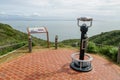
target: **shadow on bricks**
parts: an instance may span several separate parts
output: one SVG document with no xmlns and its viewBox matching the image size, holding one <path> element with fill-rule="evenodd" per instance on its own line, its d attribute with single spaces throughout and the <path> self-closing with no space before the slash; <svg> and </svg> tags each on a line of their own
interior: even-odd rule
<svg viewBox="0 0 120 80">
<path fill-rule="evenodd" d="M 70 63 L 67 63 L 65 64 L 58 70 L 54 72 L 44 73 L 39 72 L 37 71 L 33 73 L 30 75 L 26 76 L 23 80 L 31 80 L 40 79 L 43 80 L 41 79 L 45 80 L 47 78 L 58 75 L 62 73 L 63 73 L 67 74 L 72 75 L 80 74 L 80 72 L 73 71 L 69 66 Z M 81 71 L 81 73 L 82 73 L 82 72 Z"/>
</svg>

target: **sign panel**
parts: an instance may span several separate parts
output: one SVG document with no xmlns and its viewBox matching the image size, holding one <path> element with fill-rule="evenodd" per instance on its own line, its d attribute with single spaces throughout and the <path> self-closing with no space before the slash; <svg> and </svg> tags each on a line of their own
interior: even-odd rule
<svg viewBox="0 0 120 80">
<path fill-rule="evenodd" d="M 46 27 L 37 27 L 39 28 L 35 27 L 37 28 L 29 28 L 29 32 L 32 33 L 46 33 L 47 32 L 45 28 Z"/>
</svg>

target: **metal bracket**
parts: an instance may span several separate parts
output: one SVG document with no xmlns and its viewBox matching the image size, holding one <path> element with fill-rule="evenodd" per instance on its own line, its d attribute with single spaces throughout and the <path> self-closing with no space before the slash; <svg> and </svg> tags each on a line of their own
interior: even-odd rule
<svg viewBox="0 0 120 80">
<path fill-rule="evenodd" d="M 82 50 L 86 50 L 88 38 L 87 39 L 83 39 L 82 42 L 81 50 L 82 48 Z"/>
</svg>

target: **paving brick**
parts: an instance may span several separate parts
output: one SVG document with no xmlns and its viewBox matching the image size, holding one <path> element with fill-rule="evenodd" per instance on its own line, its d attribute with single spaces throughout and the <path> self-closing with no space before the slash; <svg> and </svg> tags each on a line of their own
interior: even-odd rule
<svg viewBox="0 0 120 80">
<path fill-rule="evenodd" d="M 101 57 L 100 56 L 91 54 L 93 56 L 94 60 L 92 61 L 93 69 L 92 71 L 88 72 L 77 72 L 71 69 L 69 66 L 71 62 L 71 54 L 77 51 L 73 50 L 67 49 L 61 49 L 55 50 L 51 49 L 47 49 L 39 50 L 38 48 L 38 50 L 34 52 L 23 56 L 18 58 L 18 59 L 5 63 L 4 62 L 1 66 L 0 64 L 0 80 L 120 80 L 120 67 L 116 65 Z"/>
</svg>

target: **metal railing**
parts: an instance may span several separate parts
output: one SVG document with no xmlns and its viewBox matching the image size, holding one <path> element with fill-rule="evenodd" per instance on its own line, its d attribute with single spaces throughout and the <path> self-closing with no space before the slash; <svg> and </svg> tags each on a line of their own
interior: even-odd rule
<svg viewBox="0 0 120 80">
<path fill-rule="evenodd" d="M 19 43 L 11 44 L 8 45 L 0 46 L 0 56 L 5 54 L 9 52 L 19 48 L 27 44 L 27 42 L 23 42 Z"/>
</svg>

